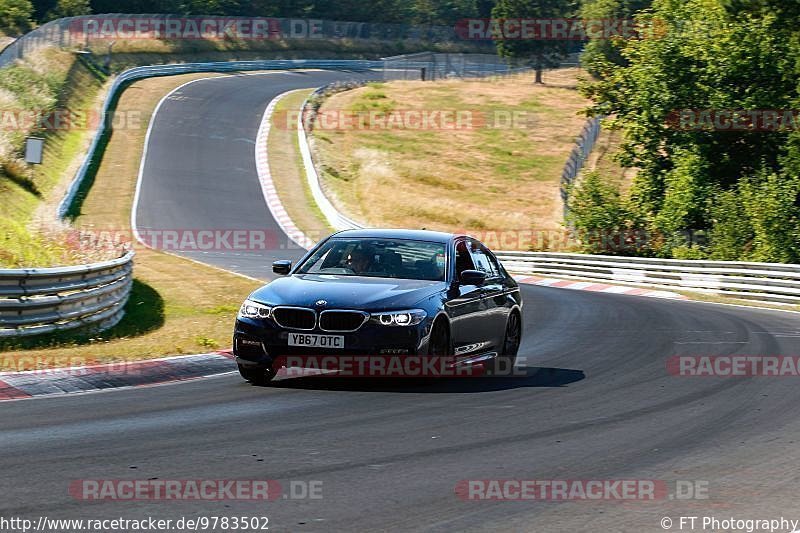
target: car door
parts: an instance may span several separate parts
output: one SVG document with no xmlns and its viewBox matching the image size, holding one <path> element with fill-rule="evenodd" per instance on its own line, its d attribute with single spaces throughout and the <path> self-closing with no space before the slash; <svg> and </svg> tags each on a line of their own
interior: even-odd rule
<svg viewBox="0 0 800 533">
<path fill-rule="evenodd" d="M 509 309 L 506 305 L 506 291 L 503 272 L 493 254 L 481 243 L 470 239 L 470 251 L 476 269 L 486 273 L 486 283 L 481 287 L 482 305 L 482 333 L 485 339 L 493 349 L 499 349 L 502 345 L 504 338 Z"/>
<path fill-rule="evenodd" d="M 459 283 L 454 283 L 447 304 L 451 325 L 451 334 L 457 355 L 469 353 L 477 350 L 485 340 L 483 317 L 485 310 L 484 296 L 482 288 L 474 285 L 463 285 Z M 459 273 L 465 270 L 474 270 L 474 264 L 465 238 L 460 238 L 455 241 L 451 250 L 454 259 L 452 273 L 453 279 L 458 280 Z"/>
</svg>

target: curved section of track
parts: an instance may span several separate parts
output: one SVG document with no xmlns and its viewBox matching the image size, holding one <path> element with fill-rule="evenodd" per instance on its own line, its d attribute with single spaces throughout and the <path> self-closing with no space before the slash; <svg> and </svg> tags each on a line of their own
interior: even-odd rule
<svg viewBox="0 0 800 533">
<path fill-rule="evenodd" d="M 526 310 L 521 377 L 431 382 L 290 379 L 266 388 L 252 387 L 233 375 L 179 385 L 5 404 L 0 422 L 2 439 L 0 516 L 101 517 L 270 516 L 271 531 L 390 530 L 661 531 L 661 517 L 729 515 L 745 518 L 777 518 L 795 509 L 796 442 L 800 439 L 800 388 L 795 378 L 678 378 L 668 374 L 665 361 L 673 355 L 800 355 L 800 314 L 525 286 Z M 140 202 L 139 221 L 212 228 L 270 223 L 252 167 L 252 144 L 237 139 L 253 139 L 259 118 L 270 97 L 270 77 L 246 77 L 192 84 L 172 96 L 154 130 Z M 66 492 L 71 481 L 87 479 L 262 479 L 322 481 L 322 499 L 272 502 L 80 502 Z M 459 481 L 471 479 L 636 479 L 707 482 L 709 500 L 640 502 L 515 502 L 463 501 L 453 492 Z M 197 258 L 259 277 L 272 257 L 255 257 L 244 266 L 238 259 L 223 255 Z M 287 75 L 273 92 L 284 92 L 297 75 Z M 201 126 L 216 123 L 207 133 Z"/>
<path fill-rule="evenodd" d="M 292 71 L 249 74 L 204 79 L 183 85 L 163 99 L 152 121 L 142 165 L 134 219 L 138 231 L 159 248 L 162 236 L 198 236 L 200 230 L 212 231 L 221 244 L 210 251 L 195 251 L 168 243 L 165 248 L 194 259 L 260 279 L 270 279 L 272 261 L 279 259 L 294 259 L 302 252 L 282 231 L 268 210 L 258 181 L 254 155 L 255 143 L 261 118 L 269 102 L 280 94 L 295 89 L 318 87 L 334 81 L 375 77 L 372 73 L 325 71 Z M 243 243 L 237 246 L 230 230 L 242 231 Z M 229 242 L 235 250 L 225 250 Z"/>
</svg>

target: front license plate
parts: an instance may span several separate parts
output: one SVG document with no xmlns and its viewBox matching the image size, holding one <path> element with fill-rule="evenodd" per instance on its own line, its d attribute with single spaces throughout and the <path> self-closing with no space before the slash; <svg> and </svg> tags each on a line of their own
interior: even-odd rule
<svg viewBox="0 0 800 533">
<path fill-rule="evenodd" d="M 344 336 L 309 334 L 289 333 L 288 345 L 298 347 L 308 347 L 332 349 L 344 349 Z"/>
</svg>

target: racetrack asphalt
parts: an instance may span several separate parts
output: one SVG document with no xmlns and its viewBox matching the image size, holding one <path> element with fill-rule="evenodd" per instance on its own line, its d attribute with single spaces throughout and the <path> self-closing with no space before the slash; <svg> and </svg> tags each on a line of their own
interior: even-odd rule
<svg viewBox="0 0 800 533">
<path fill-rule="evenodd" d="M 370 72 L 292 71 L 288 72 L 270 72 L 213 78 L 187 84 L 170 94 L 160 106 L 154 119 L 143 164 L 136 218 L 137 229 L 144 235 L 163 236 L 165 232 L 180 235 L 200 235 L 199 231 L 210 230 L 223 237 L 223 245 L 210 251 L 170 250 L 177 254 L 260 279 L 270 279 L 272 261 L 279 259 L 295 259 L 304 251 L 285 236 L 267 208 L 257 176 L 255 157 L 255 142 L 262 116 L 269 102 L 286 91 L 321 86 L 334 81 L 373 79 L 378 75 Z M 243 245 L 238 245 L 224 233 L 230 230 L 257 230 L 247 233 Z M 262 250 L 259 238 L 263 235 L 267 250 Z M 225 244 L 232 244 L 235 249 L 225 250 Z"/>
<path fill-rule="evenodd" d="M 525 329 L 518 377 L 426 381 L 299 378 L 281 380 L 268 387 L 251 386 L 234 374 L 172 385 L 4 403 L 0 420 L 0 491 L 0 517 L 119 518 L 226 516 L 269 516 L 271 531 L 662 531 L 661 518 L 687 516 L 758 518 L 800 518 L 796 498 L 797 444 L 800 440 L 800 378 L 691 378 L 671 376 L 665 365 L 675 355 L 800 355 L 800 315 L 775 311 L 525 286 Z M 192 83 L 168 99 L 156 119 L 145 169 L 138 221 L 152 228 L 274 226 L 257 186 L 251 143 L 236 139 L 254 139 L 261 114 L 272 96 L 294 87 L 317 86 L 342 74 L 315 72 L 236 77 Z M 81 501 L 68 494 L 69 484 L 82 479 L 188 480 L 209 479 L 276 479 L 286 489 L 291 481 L 322 482 L 322 498 L 260 502 Z M 462 501 L 454 492 L 459 481 L 490 479 L 583 480 L 663 480 L 671 489 L 679 481 L 697 482 L 708 490 L 709 499 L 622 502 L 532 502 Z M 294 257 L 288 250 L 257 257 L 199 255 L 192 258 L 261 278 L 274 257 Z"/>
</svg>

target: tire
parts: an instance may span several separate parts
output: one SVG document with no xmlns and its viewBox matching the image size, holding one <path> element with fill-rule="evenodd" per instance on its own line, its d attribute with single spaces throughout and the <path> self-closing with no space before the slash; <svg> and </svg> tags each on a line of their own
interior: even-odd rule
<svg viewBox="0 0 800 533">
<path fill-rule="evenodd" d="M 262 386 L 267 384 L 274 378 L 277 373 L 274 369 L 258 367 L 248 368 L 244 367 L 240 364 L 238 364 L 238 369 L 242 378 L 254 385 Z"/>
<path fill-rule="evenodd" d="M 498 375 L 509 375 L 513 371 L 514 367 L 521 342 L 522 326 L 520 314 L 515 311 L 509 315 L 506 327 L 503 344 L 497 357 L 487 365 L 487 375 L 497 376 Z"/>
<path fill-rule="evenodd" d="M 434 323 L 431 332 L 428 347 L 428 355 L 435 356 L 445 356 L 452 355 L 453 350 L 450 344 L 449 328 L 447 326 L 444 320 L 439 319 Z"/>
</svg>

